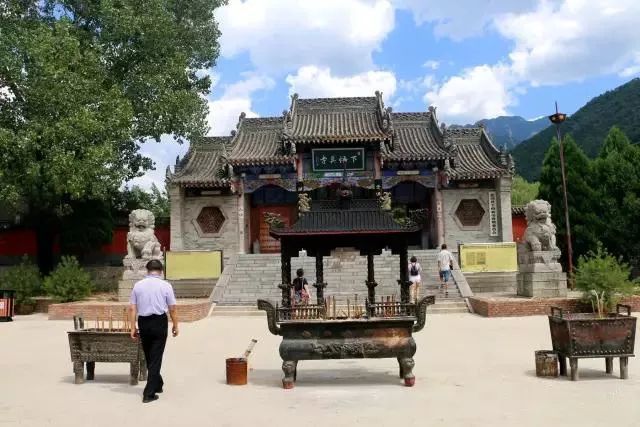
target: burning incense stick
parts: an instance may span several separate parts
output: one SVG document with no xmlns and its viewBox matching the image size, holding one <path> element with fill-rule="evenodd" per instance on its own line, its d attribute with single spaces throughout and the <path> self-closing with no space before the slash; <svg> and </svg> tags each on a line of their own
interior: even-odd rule
<svg viewBox="0 0 640 427">
<path fill-rule="evenodd" d="M 252 339 L 248 347 L 245 351 L 243 356 L 244 358 L 248 358 L 252 351 L 257 341 L 256 339 Z"/>
</svg>

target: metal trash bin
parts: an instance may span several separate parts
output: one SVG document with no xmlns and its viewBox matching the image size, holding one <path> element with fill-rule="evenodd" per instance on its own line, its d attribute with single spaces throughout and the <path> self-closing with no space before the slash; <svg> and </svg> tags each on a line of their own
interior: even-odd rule
<svg viewBox="0 0 640 427">
<path fill-rule="evenodd" d="M 15 300 L 16 290 L 0 290 L 0 322 L 9 322 L 13 320 Z"/>
<path fill-rule="evenodd" d="M 558 369 L 558 355 L 555 351 L 545 350 L 535 351 L 536 373 L 537 377 L 558 377 L 559 374 Z"/>
</svg>

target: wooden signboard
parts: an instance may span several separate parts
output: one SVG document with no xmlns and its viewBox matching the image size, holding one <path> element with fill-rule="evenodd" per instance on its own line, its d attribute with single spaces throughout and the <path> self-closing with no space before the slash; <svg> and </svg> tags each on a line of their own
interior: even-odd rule
<svg viewBox="0 0 640 427">
<path fill-rule="evenodd" d="M 340 171 L 344 170 L 346 165 L 346 170 L 352 171 L 365 169 L 365 155 L 364 148 L 319 148 L 317 149 L 312 149 L 312 167 L 314 172 L 321 172 Z"/>
</svg>

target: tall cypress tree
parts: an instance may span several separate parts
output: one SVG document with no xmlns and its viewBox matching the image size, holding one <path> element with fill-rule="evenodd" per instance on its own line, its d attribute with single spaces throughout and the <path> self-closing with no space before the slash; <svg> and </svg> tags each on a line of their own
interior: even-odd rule
<svg viewBox="0 0 640 427">
<path fill-rule="evenodd" d="M 595 248 L 600 221 L 594 208 L 596 192 L 592 187 L 593 178 L 591 162 L 572 137 L 568 134 L 563 140 L 569 214 L 571 228 L 574 264 L 578 256 Z M 557 229 L 557 242 L 562 252 L 562 261 L 565 266 L 567 261 L 566 230 L 558 140 L 554 137 L 546 153 L 540 178 L 539 198 L 546 200 L 552 205 L 552 217 Z"/>
<path fill-rule="evenodd" d="M 618 127 L 612 127 L 606 138 L 599 155 L 595 160 L 593 167 L 597 190 L 597 211 L 601 216 L 602 220 L 599 232 L 599 238 L 607 249 L 612 253 L 622 257 L 636 268 L 640 267 L 640 224 L 638 220 L 640 209 L 640 147 L 632 144 L 624 133 Z"/>
</svg>

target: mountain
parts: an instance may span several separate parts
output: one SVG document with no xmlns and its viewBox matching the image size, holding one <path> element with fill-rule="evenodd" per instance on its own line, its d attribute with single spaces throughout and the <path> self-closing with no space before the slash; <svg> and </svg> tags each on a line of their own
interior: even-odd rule
<svg viewBox="0 0 640 427">
<path fill-rule="evenodd" d="M 575 113 L 568 118 L 561 128 L 561 135 L 570 134 L 589 157 L 595 157 L 598 153 L 606 135 L 612 126 L 616 125 L 629 137 L 632 142 L 640 142 L 640 79 L 636 78 L 625 84 L 592 99 Z M 515 147 L 512 152 L 515 161 L 517 173 L 530 181 L 535 180 L 539 177 L 544 156 L 552 138 L 556 136 L 556 130 L 554 126 L 549 127 Z"/>
<path fill-rule="evenodd" d="M 548 119 L 545 117 L 529 121 L 519 116 L 502 116 L 491 119 L 483 119 L 472 125 L 463 125 L 465 126 L 452 125 L 453 128 L 458 127 L 475 127 L 481 124 L 484 125 L 492 140 L 495 146 L 500 148 L 506 145 L 508 149 L 515 147 L 521 142 L 533 136 L 549 125 Z"/>
</svg>

